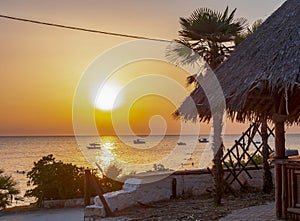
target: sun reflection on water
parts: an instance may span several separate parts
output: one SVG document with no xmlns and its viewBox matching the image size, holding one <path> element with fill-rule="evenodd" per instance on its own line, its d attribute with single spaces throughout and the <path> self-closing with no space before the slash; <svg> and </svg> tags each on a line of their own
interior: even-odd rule
<svg viewBox="0 0 300 221">
<path fill-rule="evenodd" d="M 101 166 L 105 167 L 105 168 L 114 163 L 116 156 L 116 155 L 113 151 L 115 148 L 115 142 L 113 137 L 104 137 L 102 141 L 101 139 L 101 152 L 100 150 L 97 157 L 96 155 L 96 161 L 100 163 Z"/>
</svg>

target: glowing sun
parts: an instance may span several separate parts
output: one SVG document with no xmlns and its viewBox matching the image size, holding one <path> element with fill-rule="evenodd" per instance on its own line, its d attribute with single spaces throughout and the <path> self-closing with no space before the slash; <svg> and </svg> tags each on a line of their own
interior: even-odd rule
<svg viewBox="0 0 300 221">
<path fill-rule="evenodd" d="M 119 92 L 121 91 L 121 87 L 119 85 L 112 83 L 107 83 L 99 90 L 95 100 L 95 104 L 94 104 L 96 108 L 102 110 L 107 111 L 112 110 L 120 106 L 120 105 L 122 101 L 122 97 L 120 93 Z"/>
</svg>

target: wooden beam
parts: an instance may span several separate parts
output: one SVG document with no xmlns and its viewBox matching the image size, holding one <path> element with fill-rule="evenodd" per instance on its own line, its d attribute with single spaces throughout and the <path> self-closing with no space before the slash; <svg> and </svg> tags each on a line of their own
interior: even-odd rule
<svg viewBox="0 0 300 221">
<path fill-rule="evenodd" d="M 284 123 L 286 119 L 286 113 L 285 104 L 286 100 L 285 100 L 283 92 L 276 92 L 278 93 L 274 93 L 274 108 L 275 112 L 272 117 L 275 127 L 275 154 L 276 160 L 284 159 L 285 157 L 285 138 Z M 286 214 L 282 214 L 283 210 L 282 199 L 282 195 L 283 191 L 282 186 L 282 178 L 283 180 L 282 171 L 282 161 L 275 161 L 275 170 L 274 168 L 275 176 L 275 190 L 276 212 L 276 217 L 279 219 L 283 217 L 283 215 L 286 216 Z"/>
<path fill-rule="evenodd" d="M 91 174 L 90 170 L 88 169 L 85 170 L 84 183 L 84 200 L 85 206 L 91 205 L 90 204 L 90 192 L 91 194 L 89 182 Z"/>
<path fill-rule="evenodd" d="M 281 182 L 282 178 L 281 169 L 281 164 L 277 163 L 276 162 L 274 170 L 275 174 L 275 193 L 276 211 L 276 216 L 278 219 L 282 218 L 282 202 L 281 198 L 282 192 L 282 187 Z"/>
<path fill-rule="evenodd" d="M 91 181 L 93 186 L 97 193 L 97 194 L 99 197 L 104 207 L 105 213 L 106 211 L 107 216 L 112 216 L 113 214 L 110 209 L 108 205 L 104 196 L 102 195 L 104 194 L 100 186 L 97 184 L 96 179 L 93 174 L 92 176 L 91 174 L 90 178 L 90 182 Z"/>
<path fill-rule="evenodd" d="M 275 171 L 274 169 L 275 175 L 275 191 L 276 211 L 276 215 L 278 219 L 283 217 L 282 210 L 282 182 L 283 177 L 282 174 L 282 167 L 281 163 L 275 163 Z M 284 126 L 284 121 L 274 121 L 275 125 L 275 155 L 276 159 L 284 159 L 285 157 L 285 147 Z"/>
<path fill-rule="evenodd" d="M 280 121 L 282 122 L 275 122 L 275 155 L 277 159 L 284 159 L 285 157 L 285 134 L 284 125 L 284 121 Z"/>
<path fill-rule="evenodd" d="M 287 190 L 288 192 L 287 187 L 288 189 L 287 182 L 287 177 L 286 168 L 284 164 L 282 164 L 282 194 L 281 198 L 282 204 L 282 218 L 285 219 L 287 218 Z"/>
</svg>

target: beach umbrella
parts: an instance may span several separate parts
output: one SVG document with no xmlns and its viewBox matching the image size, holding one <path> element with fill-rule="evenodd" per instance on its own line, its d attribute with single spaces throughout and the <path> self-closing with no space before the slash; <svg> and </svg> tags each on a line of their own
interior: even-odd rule
<svg viewBox="0 0 300 221">
<path fill-rule="evenodd" d="M 251 35 L 240 44 L 226 61 L 219 67 L 215 71 L 216 76 L 223 90 L 226 101 L 227 116 L 234 120 L 245 122 L 246 120 L 255 121 L 262 121 L 266 120 L 274 122 L 275 128 L 275 155 L 277 159 L 285 158 L 285 146 L 284 123 L 291 124 L 298 124 L 300 121 L 300 22 L 300 0 L 288 0 L 278 9 Z M 197 105 L 197 111 L 190 111 L 190 102 L 186 99 L 175 113 L 178 117 L 188 120 L 196 120 L 198 115 L 201 121 L 210 120 L 211 114 L 209 105 L 203 89 L 199 86 L 190 94 Z M 278 217 L 282 217 L 281 198 L 281 165 L 276 162 L 275 169 L 276 212 Z"/>
</svg>

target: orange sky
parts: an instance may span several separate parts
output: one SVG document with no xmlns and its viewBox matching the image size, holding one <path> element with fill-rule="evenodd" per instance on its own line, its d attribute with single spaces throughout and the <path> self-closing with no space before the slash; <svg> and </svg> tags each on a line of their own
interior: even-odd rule
<svg viewBox="0 0 300 221">
<path fill-rule="evenodd" d="M 131 39 L 81 32 L 0 19 L 1 36 L 0 67 L 1 80 L 0 85 L 0 99 L 1 103 L 0 114 L 0 135 L 73 135 L 72 116 L 72 106 L 74 93 L 82 75 L 92 61 L 103 52 Z M 247 1 L 233 0 L 220 1 L 216 0 L 190 0 L 186 2 L 178 0 L 148 1 L 103 1 L 77 1 L 65 0 L 61 1 L 15 0 L 0 1 L 0 14 L 71 25 L 108 31 L 168 39 L 173 39 L 177 37 L 177 33 L 180 28 L 178 21 L 180 16 L 186 17 L 195 9 L 199 7 L 209 7 L 223 11 L 227 4 L 231 9 L 237 7 L 237 16 L 246 17 L 250 23 L 259 18 L 265 18 L 273 12 L 284 0 Z M 133 131 L 137 133 L 149 133 L 149 127 L 148 123 L 150 116 L 160 113 L 167 120 L 167 133 L 178 133 L 181 124 L 170 118 L 175 106 L 161 98 L 148 96 L 133 105 L 129 117 Z M 96 115 L 97 124 L 102 121 L 107 121 L 100 126 L 105 133 L 111 132 L 111 126 L 100 110 L 96 110 Z M 226 133 L 240 133 L 245 125 L 228 123 Z M 168 76 L 173 76 L 172 66 L 150 74 L 164 74 Z M 200 132 L 209 133 L 209 125 L 201 124 Z M 287 131 L 293 133 L 298 132 L 298 128 L 294 127 Z M 177 79 L 180 85 L 184 85 L 184 79 Z M 144 105 L 150 102 L 155 104 L 149 107 Z"/>
</svg>

